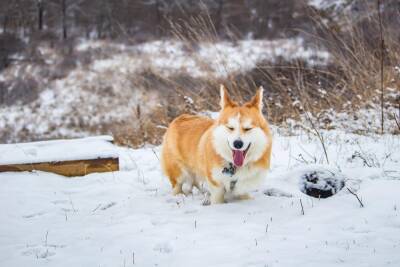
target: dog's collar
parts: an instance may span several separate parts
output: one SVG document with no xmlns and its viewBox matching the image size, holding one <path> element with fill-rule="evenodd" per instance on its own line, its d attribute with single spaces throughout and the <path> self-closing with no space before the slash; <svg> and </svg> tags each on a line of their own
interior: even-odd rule
<svg viewBox="0 0 400 267">
<path fill-rule="evenodd" d="M 236 166 L 232 163 L 230 161 L 228 166 L 223 168 L 222 173 L 226 175 L 228 175 L 232 177 L 236 172 Z"/>
</svg>

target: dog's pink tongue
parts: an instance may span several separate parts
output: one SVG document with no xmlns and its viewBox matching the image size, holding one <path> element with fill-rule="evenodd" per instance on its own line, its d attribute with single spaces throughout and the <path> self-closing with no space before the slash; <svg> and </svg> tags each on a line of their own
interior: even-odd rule
<svg viewBox="0 0 400 267">
<path fill-rule="evenodd" d="M 243 164 L 245 156 L 244 155 L 244 151 L 237 150 L 233 150 L 233 157 L 234 165 L 238 167 L 241 167 Z"/>
</svg>

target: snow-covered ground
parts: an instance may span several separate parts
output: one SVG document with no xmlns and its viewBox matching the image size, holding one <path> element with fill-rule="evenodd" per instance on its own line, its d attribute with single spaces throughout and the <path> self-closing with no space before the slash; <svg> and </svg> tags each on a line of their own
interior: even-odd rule
<svg viewBox="0 0 400 267">
<path fill-rule="evenodd" d="M 400 266 L 400 137 L 390 135 L 365 137 L 334 131 L 324 132 L 330 165 L 329 169 L 335 169 L 346 177 L 346 185 L 360 197 L 364 207 L 360 207 L 358 200 L 345 188 L 332 197 L 320 200 L 306 196 L 299 191 L 298 176 L 302 168 L 321 168 L 319 164 L 326 164 L 325 157 L 320 143 L 314 138 L 304 134 L 288 137 L 279 134 L 280 130 L 276 128 L 271 171 L 260 191 L 251 193 L 255 199 L 211 206 L 201 206 L 202 195 L 198 193 L 188 197 L 172 196 L 168 180 L 161 175 L 158 156 L 159 148 L 146 148 L 138 150 L 118 149 L 121 160 L 121 172 L 93 174 L 80 178 L 67 178 L 43 172 L 27 173 L 0 173 L 0 266 L 230 266 Z M 304 216 L 301 211 L 300 198 L 304 207 Z"/>
</svg>

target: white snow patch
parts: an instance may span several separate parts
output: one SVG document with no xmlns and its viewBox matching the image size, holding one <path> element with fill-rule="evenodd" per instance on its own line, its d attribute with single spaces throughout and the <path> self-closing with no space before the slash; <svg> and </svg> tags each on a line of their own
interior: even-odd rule
<svg viewBox="0 0 400 267">
<path fill-rule="evenodd" d="M 338 7 L 343 6 L 346 2 L 346 0 L 309 0 L 308 3 L 311 6 L 313 6 L 318 9 L 327 9 L 333 7 Z"/>
<path fill-rule="evenodd" d="M 98 136 L 96 137 L 91 137 L 78 139 L 64 140 L 57 140 L 37 142 L 13 144 L 0 144 L 0 165 L 11 164 L 21 164 L 38 163 L 63 161 L 82 160 L 102 158 L 118 158 L 118 152 L 115 147 L 111 142 L 114 139 L 110 136 Z"/>
</svg>

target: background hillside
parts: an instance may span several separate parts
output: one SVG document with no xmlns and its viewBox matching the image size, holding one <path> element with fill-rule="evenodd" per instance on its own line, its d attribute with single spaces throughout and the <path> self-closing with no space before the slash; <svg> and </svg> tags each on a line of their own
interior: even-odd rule
<svg viewBox="0 0 400 267">
<path fill-rule="evenodd" d="M 137 147 L 147 143 L 158 144 L 168 122 L 182 112 L 199 113 L 217 110 L 218 83 L 225 83 L 237 98 L 245 99 L 261 84 L 266 89 L 265 114 L 273 124 L 281 126 L 289 134 L 298 129 L 308 130 L 312 128 L 338 129 L 365 134 L 384 132 L 398 134 L 399 130 L 396 120 L 400 114 L 399 91 L 399 1 L 389 0 L 378 5 L 378 1 L 350 0 L 329 1 L 325 0 L 300 1 L 228 0 L 213 1 L 167 0 L 120 1 L 68 0 L 18 0 L 8 1 L 0 0 L 0 142 L 5 143 L 38 140 L 60 137 L 75 137 L 93 134 L 112 134 L 122 143 Z"/>
</svg>

